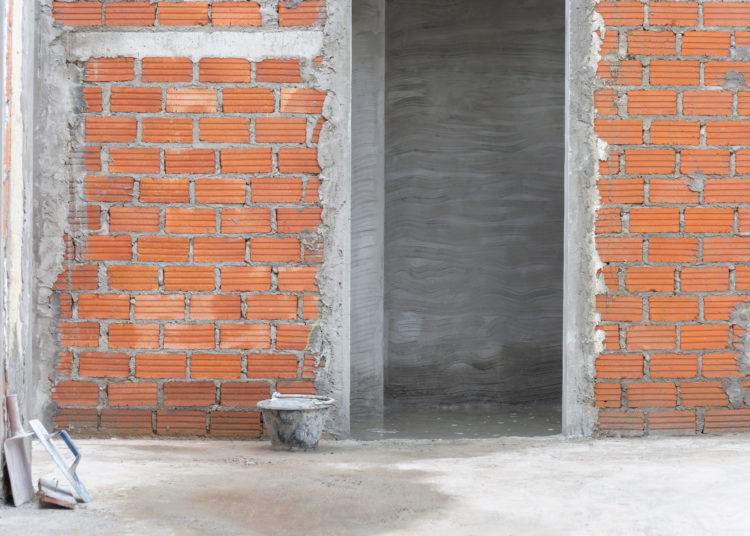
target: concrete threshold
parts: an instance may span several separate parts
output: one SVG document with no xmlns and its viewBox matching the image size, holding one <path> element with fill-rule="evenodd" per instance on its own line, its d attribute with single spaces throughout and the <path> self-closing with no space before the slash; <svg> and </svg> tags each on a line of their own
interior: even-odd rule
<svg viewBox="0 0 750 536">
<path fill-rule="evenodd" d="M 94 500 L 74 511 L 41 509 L 35 504 L 17 508 L 0 505 L 0 534 L 158 535 L 427 535 L 522 534 L 526 535 L 599 534 L 746 534 L 745 498 L 750 490 L 750 435 L 739 436 L 589 440 L 567 440 L 560 437 L 457 440 L 324 441 L 314 453 L 274 452 L 266 442 L 187 440 L 78 440 L 83 456 L 79 471 Z M 33 461 L 34 476 L 55 477 L 54 465 L 37 443 Z"/>
</svg>

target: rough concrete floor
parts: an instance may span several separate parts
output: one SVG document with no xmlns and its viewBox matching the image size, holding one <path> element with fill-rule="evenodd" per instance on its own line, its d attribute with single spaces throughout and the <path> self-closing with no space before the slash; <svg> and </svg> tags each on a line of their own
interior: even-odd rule
<svg viewBox="0 0 750 536">
<path fill-rule="evenodd" d="M 84 457 L 79 472 L 95 499 L 74 511 L 39 509 L 36 504 L 17 508 L 0 505 L 0 535 L 73 534 L 84 535 L 348 535 L 599 535 L 748 534 L 747 502 L 750 495 L 750 436 L 568 441 L 558 437 L 436 441 L 322 442 L 316 453 L 273 452 L 265 442 L 133 440 L 79 440 Z M 36 444 L 33 463 L 35 476 L 48 474 L 53 468 L 46 454 Z"/>
</svg>

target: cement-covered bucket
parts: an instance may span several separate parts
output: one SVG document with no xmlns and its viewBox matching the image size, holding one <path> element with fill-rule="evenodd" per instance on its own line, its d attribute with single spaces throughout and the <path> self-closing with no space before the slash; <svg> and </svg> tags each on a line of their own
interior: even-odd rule
<svg viewBox="0 0 750 536">
<path fill-rule="evenodd" d="M 264 400 L 258 403 L 258 407 L 262 412 L 264 424 L 267 428 L 270 439 L 273 447 L 280 450 L 314 450 L 317 446 L 323 430 L 328 410 L 336 401 L 325 396 L 306 395 L 285 395 L 274 392 L 271 399 Z"/>
</svg>

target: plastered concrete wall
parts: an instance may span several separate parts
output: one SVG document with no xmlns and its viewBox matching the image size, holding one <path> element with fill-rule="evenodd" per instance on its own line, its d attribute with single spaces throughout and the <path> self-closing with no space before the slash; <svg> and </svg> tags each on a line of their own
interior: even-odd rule
<svg viewBox="0 0 750 536">
<path fill-rule="evenodd" d="M 514 2 L 417 0 L 389 2 L 387 24 L 385 256 L 385 301 L 387 336 L 386 395 L 389 400 L 436 403 L 560 401 L 562 380 L 563 153 L 564 45 L 565 5 L 557 0 Z"/>
<path fill-rule="evenodd" d="M 90 433 L 258 436 L 262 431 L 255 403 L 274 391 L 330 394 L 340 403 L 330 416 L 329 431 L 339 435 L 348 433 L 349 366 L 348 359 L 349 189 L 350 7 L 348 1 L 256 2 L 45 2 L 41 8 L 45 69 L 39 83 L 46 101 L 40 104 L 38 122 L 53 142 L 37 141 L 41 166 L 36 204 L 43 209 L 36 223 L 38 278 L 55 291 L 51 301 L 38 298 L 37 339 L 40 343 L 39 378 L 54 377 L 53 404 L 46 406 L 58 425 Z"/>
</svg>

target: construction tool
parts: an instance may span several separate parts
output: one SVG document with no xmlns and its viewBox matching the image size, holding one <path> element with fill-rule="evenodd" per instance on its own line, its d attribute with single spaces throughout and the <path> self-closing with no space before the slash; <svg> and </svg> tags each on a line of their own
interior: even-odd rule
<svg viewBox="0 0 750 536">
<path fill-rule="evenodd" d="M 4 451 L 11 485 L 11 489 L 14 506 L 20 506 L 34 498 L 34 490 L 31 473 L 31 439 L 33 435 L 24 433 L 20 417 L 17 395 L 7 395 L 6 404 L 11 436 L 5 440 Z"/>
<path fill-rule="evenodd" d="M 55 463 L 72 486 L 80 501 L 85 503 L 91 501 L 91 496 L 83 483 L 76 474 L 76 468 L 81 458 L 81 454 L 66 431 L 63 430 L 50 435 L 42 423 L 38 420 L 31 420 L 29 424 L 42 445 L 52 458 Z M 56 436 L 60 437 L 74 456 L 74 462 L 68 466 L 65 460 L 52 440 Z"/>
<path fill-rule="evenodd" d="M 40 478 L 38 482 L 38 498 L 42 504 L 49 504 L 70 509 L 74 509 L 77 503 L 74 494 L 67 489 L 60 486 L 58 482 Z"/>
</svg>

